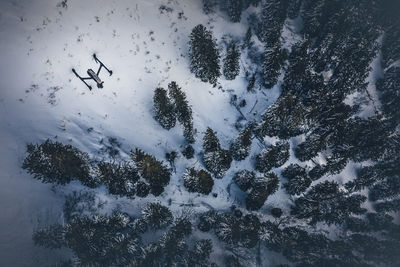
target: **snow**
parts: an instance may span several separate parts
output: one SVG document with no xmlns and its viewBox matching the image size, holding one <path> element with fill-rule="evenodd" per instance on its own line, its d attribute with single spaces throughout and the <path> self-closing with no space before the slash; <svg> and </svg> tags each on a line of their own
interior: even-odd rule
<svg viewBox="0 0 400 267">
<path fill-rule="evenodd" d="M 248 104 L 242 111 L 248 120 L 257 119 L 280 94 L 279 85 L 269 90 L 246 95 L 246 84 L 243 71 L 234 81 L 219 80 L 221 88 L 199 81 L 190 72 L 188 58 L 188 37 L 192 28 L 201 23 L 212 29 L 215 37 L 220 42 L 224 36 L 232 36 L 237 39 L 245 35 L 248 26 L 244 23 L 231 24 L 221 13 L 213 14 L 211 18 L 202 13 L 201 2 L 196 0 L 164 1 L 160 0 L 144 1 L 68 0 L 66 9 L 52 0 L 33 1 L 21 0 L 6 0 L 0 2 L 0 42 L 2 63 L 6 64 L 0 73 L 0 150 L 2 178 L 0 182 L 0 199 L 2 214 L 0 218 L 0 265 L 9 266 L 13 264 L 22 266 L 43 265 L 54 262 L 55 258 L 49 256 L 47 251 L 34 246 L 31 238 L 33 230 L 63 220 L 61 213 L 64 195 L 82 188 L 78 183 L 53 188 L 35 180 L 21 169 L 22 162 L 25 156 L 26 144 L 42 142 L 48 138 L 73 145 L 97 158 L 105 157 L 98 152 L 104 147 L 102 141 L 114 136 L 121 144 L 121 158 L 127 158 L 131 149 L 138 147 L 162 160 L 165 153 L 173 150 L 182 151 L 184 142 L 182 126 L 178 125 L 169 131 L 163 130 L 152 117 L 152 100 L 154 89 L 159 86 L 166 88 L 170 81 L 176 81 L 186 94 L 193 111 L 194 125 L 197 130 L 195 149 L 197 154 L 194 160 L 186 160 L 181 154 L 176 166 L 177 171 L 159 200 L 166 205 L 172 200 L 171 209 L 177 213 L 183 205 L 192 203 L 195 210 L 202 211 L 212 208 L 226 209 L 236 202 L 235 193 L 230 196 L 227 189 L 235 172 L 243 168 L 250 168 L 251 157 L 240 163 L 236 161 L 223 179 L 216 179 L 213 191 L 218 194 L 218 198 L 188 192 L 183 186 L 182 174 L 187 167 L 201 168 L 201 149 L 203 133 L 208 126 L 216 130 L 222 146 L 227 149 L 238 133 L 235 124 L 240 114 L 229 102 L 232 94 L 237 94 L 239 99 L 245 97 Z M 111 76 L 103 69 L 99 76 L 104 82 L 104 89 L 98 89 L 93 82 L 89 81 L 93 88 L 92 92 L 71 72 L 72 67 L 84 77 L 88 68 L 97 69 L 97 65 L 91 56 L 94 52 L 109 69 L 115 73 Z M 117 204 L 133 213 L 138 212 L 146 203 L 157 199 L 150 196 L 145 199 L 120 199 Z M 113 207 L 116 198 L 105 193 L 105 188 L 101 187 L 95 191 Z M 158 9 L 161 5 L 172 7 L 172 12 Z"/>
</svg>

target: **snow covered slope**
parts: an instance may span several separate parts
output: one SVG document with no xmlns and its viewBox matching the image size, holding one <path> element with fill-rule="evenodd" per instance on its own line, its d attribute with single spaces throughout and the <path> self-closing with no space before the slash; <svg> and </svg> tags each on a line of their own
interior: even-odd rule
<svg viewBox="0 0 400 267">
<path fill-rule="evenodd" d="M 1 177 L 0 182 L 0 265 L 10 267 L 11 263 L 21 266 L 41 265 L 52 261 L 44 251 L 34 247 L 31 238 L 33 228 L 59 220 L 62 201 L 62 190 L 69 191 L 68 187 L 53 192 L 50 187 L 35 181 L 20 169 L 25 153 L 25 144 L 30 143 L 39 143 L 48 138 L 71 144 L 96 157 L 104 139 L 115 137 L 121 142 L 122 156 L 126 156 L 132 148 L 138 147 L 162 160 L 167 151 L 180 150 L 183 143 L 182 129 L 178 126 L 169 131 L 162 129 L 152 117 L 152 100 L 154 89 L 158 86 L 166 87 L 170 81 L 176 81 L 187 95 L 193 110 L 195 127 L 197 131 L 195 150 L 199 153 L 204 131 L 208 126 L 217 131 L 223 147 L 227 148 L 238 133 L 234 126 L 239 114 L 229 101 L 232 94 L 242 95 L 246 89 L 243 72 L 233 81 L 220 80 L 221 88 L 199 81 L 188 70 L 188 37 L 192 28 L 201 23 L 212 29 L 219 42 L 223 36 L 242 37 L 248 28 L 245 24 L 232 24 L 218 13 L 210 17 L 203 14 L 200 1 L 192 0 L 133 0 L 108 1 L 104 0 L 64 1 L 67 5 L 51 0 L 30 1 L 24 0 L 5 0 L 0 2 L 0 55 L 2 67 L 0 74 L 0 160 Z M 216 181 L 213 192 L 218 193 L 218 198 L 198 196 L 181 189 L 182 185 L 181 174 L 187 166 L 199 165 L 197 159 L 188 162 L 181 157 L 176 172 L 162 197 L 166 202 L 169 198 L 176 207 L 191 202 L 200 209 L 207 207 L 227 209 L 233 202 L 226 189 L 234 171 L 249 164 L 248 160 L 232 167 L 224 179 Z M 115 73 L 110 77 L 105 71 L 99 76 L 105 81 L 103 89 L 95 88 L 91 91 L 72 74 L 72 67 L 84 76 L 88 68 L 98 69 L 92 57 L 93 52 Z M 250 119 L 259 116 L 280 94 L 277 86 L 267 94 L 254 94 L 245 110 L 250 111 L 258 98 L 257 106 L 248 115 Z M 129 203 L 141 207 L 141 202 Z"/>
</svg>

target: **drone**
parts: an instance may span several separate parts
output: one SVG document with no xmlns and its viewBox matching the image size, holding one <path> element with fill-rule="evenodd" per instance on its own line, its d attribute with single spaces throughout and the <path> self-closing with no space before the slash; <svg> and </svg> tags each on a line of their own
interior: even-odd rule
<svg viewBox="0 0 400 267">
<path fill-rule="evenodd" d="M 76 69 L 72 69 L 72 72 L 90 89 L 88 90 L 92 90 L 92 87 L 84 80 L 88 80 L 93 79 L 96 83 L 98 88 L 103 88 L 103 85 L 104 81 L 102 81 L 99 77 L 100 72 L 103 67 L 107 70 L 110 76 L 114 73 L 106 67 L 97 57 L 96 54 L 93 54 L 93 57 L 96 62 L 100 64 L 100 65 L 98 70 L 96 74 L 92 69 L 88 69 L 86 73 L 90 76 L 88 77 L 82 77 L 74 70 Z"/>
</svg>

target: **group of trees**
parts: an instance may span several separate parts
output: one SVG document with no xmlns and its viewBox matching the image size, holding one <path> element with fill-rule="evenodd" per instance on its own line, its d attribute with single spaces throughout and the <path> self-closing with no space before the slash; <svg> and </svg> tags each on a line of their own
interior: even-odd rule
<svg viewBox="0 0 400 267">
<path fill-rule="evenodd" d="M 158 196 L 163 192 L 164 188 L 169 182 L 171 174 L 171 170 L 161 161 L 139 149 L 131 152 L 132 161 L 114 160 L 110 162 L 106 161 L 95 161 L 90 159 L 87 153 L 82 152 L 78 149 L 70 145 L 65 145 L 61 143 L 48 140 L 39 145 L 29 144 L 27 147 L 28 154 L 23 163 L 22 168 L 26 169 L 28 173 L 33 174 L 35 178 L 45 183 L 50 183 L 64 185 L 69 183 L 74 180 L 78 180 L 84 185 L 93 188 L 103 184 L 106 186 L 110 194 L 133 198 L 134 196 L 145 197 L 151 192 L 153 195 Z"/>
<path fill-rule="evenodd" d="M 158 203 L 151 203 L 143 209 L 142 216 L 137 218 L 121 213 L 92 216 L 71 207 L 75 202 L 69 200 L 66 224 L 52 226 L 34 233 L 35 244 L 50 248 L 69 247 L 82 265 L 133 266 L 214 266 L 209 257 L 216 242 L 226 248 L 223 261 L 228 266 L 245 266 L 252 255 L 260 266 L 260 255 L 253 252 L 256 246 L 280 253 L 292 264 L 302 266 L 349 266 L 398 265 L 399 227 L 392 215 L 400 210 L 400 136 L 398 132 L 400 120 L 400 69 L 398 65 L 400 58 L 400 25 L 397 13 L 386 9 L 390 1 L 265 0 L 203 0 L 203 11 L 208 14 L 216 11 L 217 6 L 226 12 L 232 22 L 239 22 L 243 8 L 262 2 L 260 14 L 249 14 L 249 28 L 240 47 L 236 41 L 228 44 L 221 69 L 219 51 L 212 32 L 202 25 L 195 26 L 190 36 L 190 69 L 198 79 L 215 85 L 222 72 L 227 80 L 234 80 L 240 72 L 240 49 L 251 49 L 253 33 L 264 43 L 263 62 L 254 61 L 255 66 L 245 75 L 250 79 L 247 91 L 252 91 L 257 77 L 261 77 L 266 88 L 273 88 L 282 72 L 281 96 L 266 111 L 257 125 L 252 124 L 242 130 L 227 150 L 222 147 L 216 133 L 210 127 L 206 130 L 203 140 L 203 162 L 206 169 L 187 168 L 182 177 L 183 184 L 188 191 L 207 195 L 213 191 L 214 179 L 225 177 L 233 160 L 242 161 L 249 157 L 254 135 L 263 146 L 265 136 L 280 138 L 277 143 L 264 148 L 253 158 L 254 170 L 241 170 L 232 176 L 233 181 L 244 193 L 246 210 L 233 208 L 231 212 L 208 211 L 197 216 L 174 216 L 168 208 Z M 87 154 L 71 146 L 48 140 L 40 145 L 29 145 L 23 168 L 45 183 L 66 184 L 77 179 L 90 188 L 104 184 L 112 195 L 131 197 L 145 197 L 150 193 L 159 196 L 170 181 L 171 171 L 162 161 L 138 149 L 131 153 L 131 161 L 93 162 Z M 157 88 L 154 95 L 155 118 L 164 129 L 172 129 L 177 121 L 183 125 L 186 145 L 182 153 L 188 158 L 194 157 L 194 133 L 192 111 L 183 91 L 175 82 L 171 82 L 167 89 Z M 281 37 L 285 21 L 299 16 L 303 20 L 302 40 L 287 50 L 282 48 Z M 371 63 L 380 49 L 381 74 L 376 84 L 379 105 L 368 90 L 367 78 L 371 71 Z M 274 208 L 269 206 L 259 212 L 268 198 L 278 190 L 280 181 L 291 202 L 290 207 Z M 350 161 L 357 163 L 355 177 L 342 184 L 326 176 L 340 174 Z M 376 110 L 375 114 L 359 117 L 361 106 L 356 98 L 347 99 L 350 94 L 365 96 L 364 102 L 369 102 Z M 294 145 L 294 154 L 298 160 L 305 163 L 290 164 L 280 172 L 280 178 L 270 170 L 282 167 L 289 159 L 290 144 Z M 334 240 L 324 232 L 318 232 L 319 225 L 335 225 L 337 235 Z M 218 238 L 198 240 L 197 230 L 214 234 Z M 156 242 L 148 242 L 141 237 L 150 231 L 158 233 Z M 299 144 L 287 140 L 303 134 Z M 270 211 L 272 216 L 257 216 L 265 210 Z M 371 205 L 366 209 L 367 197 Z M 322 183 L 317 180 L 325 176 Z"/>
<path fill-rule="evenodd" d="M 169 209 L 158 202 L 148 204 L 143 208 L 141 217 L 135 218 L 119 211 L 109 215 L 81 216 L 73 217 L 63 225 L 56 225 L 36 231 L 33 238 L 36 245 L 54 249 L 65 247 L 71 249 L 79 263 L 84 266 L 174 266 L 178 263 L 183 266 L 208 266 L 212 264 L 209 257 L 213 249 L 213 245 L 210 239 L 197 239 L 193 242 L 187 243 L 192 233 L 192 223 L 189 217 L 185 215 L 174 217 Z M 148 232 L 157 230 L 161 231 L 161 235 L 156 242 L 149 243 L 142 239 L 142 235 Z M 72 262 L 68 262 L 68 266 L 73 266 Z"/>
<path fill-rule="evenodd" d="M 153 101 L 154 99 L 154 109 L 155 113 L 154 117 L 157 122 L 164 128 L 168 130 L 172 128 L 176 125 L 176 120 L 183 125 L 184 129 L 184 134 L 185 139 L 189 144 L 194 142 L 195 128 L 194 130 L 193 121 L 192 110 L 186 98 L 186 95 L 174 80 L 168 84 L 168 95 L 166 90 L 162 88 L 157 88 L 155 91 Z"/>
</svg>

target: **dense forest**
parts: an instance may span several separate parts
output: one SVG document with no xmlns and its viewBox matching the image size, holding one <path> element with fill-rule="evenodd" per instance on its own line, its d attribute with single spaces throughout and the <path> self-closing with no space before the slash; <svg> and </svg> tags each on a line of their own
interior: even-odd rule
<svg viewBox="0 0 400 267">
<path fill-rule="evenodd" d="M 249 28 L 244 36 L 223 41 L 215 39 L 212 26 L 199 24 L 191 30 L 185 51 L 192 76 L 209 85 L 209 90 L 224 90 L 221 80 L 235 80 L 244 73 L 245 95 L 230 95 L 230 104 L 241 114 L 236 125 L 237 137 L 227 143 L 219 132 L 208 126 L 205 132 L 197 131 L 196 115 L 185 92 L 190 86 L 169 79 L 168 86 L 148 89 L 154 91 L 152 117 L 161 130 L 170 132 L 177 127 L 184 141 L 180 147 L 167 152 L 163 158 L 152 155 L 138 144 L 133 145 L 127 158 L 121 154 L 117 140 L 108 140 L 109 145 L 100 157 L 50 138 L 44 142 L 28 144 L 22 168 L 36 179 L 58 187 L 77 182 L 84 190 L 66 196 L 63 213 L 64 222 L 36 230 L 33 236 L 34 244 L 50 249 L 68 249 L 74 257 L 56 266 L 269 266 L 264 260 L 273 254 L 281 260 L 275 266 L 400 266 L 400 228 L 400 6 L 396 0 L 202 0 L 203 14 L 212 17 L 218 14 L 235 25 L 243 22 Z M 168 199 L 168 187 L 176 176 L 182 188 L 193 195 L 219 200 L 215 188 L 221 178 L 229 181 L 228 191 L 233 203 L 229 209 L 194 208 L 189 202 L 182 204 L 179 212 L 160 199 Z M 281 93 L 272 105 L 264 107 L 262 116 L 248 119 L 241 112 L 250 97 L 258 93 L 268 94 L 277 85 Z M 107 212 L 96 190 L 102 190 L 116 201 L 143 201 L 142 210 L 135 214 L 117 208 Z M 287 22 L 297 24 L 299 42 L 289 45 L 283 41 L 283 32 Z M 193 162 L 197 164 L 186 164 L 183 172 L 175 166 L 181 162 Z M 278 195 L 282 205 L 268 201 Z M 369 77 L 375 71 L 379 78 L 375 81 Z M 347 177 L 350 172 L 354 172 L 354 178 Z M 216 260 L 215 253 L 223 256 Z"/>
</svg>

